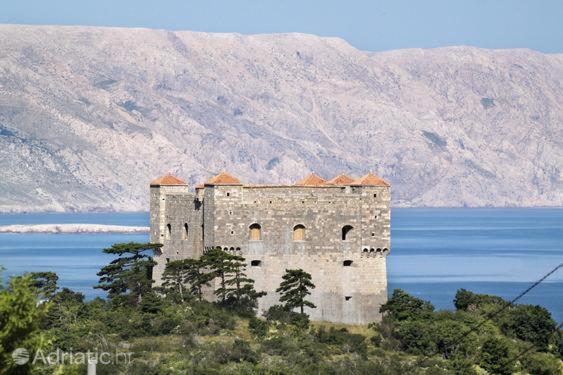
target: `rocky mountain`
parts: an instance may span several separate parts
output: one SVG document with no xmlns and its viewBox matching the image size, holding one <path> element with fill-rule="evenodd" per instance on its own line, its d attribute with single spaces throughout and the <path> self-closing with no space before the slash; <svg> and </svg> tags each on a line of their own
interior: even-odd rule
<svg viewBox="0 0 563 375">
<path fill-rule="evenodd" d="M 2 25 L 0 35 L 0 211 L 79 210 L 148 210 L 148 181 L 170 171 L 194 185 L 225 169 L 245 182 L 292 182 L 312 171 L 329 178 L 342 171 L 357 176 L 371 170 L 392 183 L 394 205 L 437 206 L 563 206 L 563 55 L 521 50 L 487 50 L 469 47 L 454 47 L 424 50 L 418 49 L 371 53 L 357 50 L 339 39 L 299 34 L 254 35 L 220 34 L 139 29 Z"/>
</svg>

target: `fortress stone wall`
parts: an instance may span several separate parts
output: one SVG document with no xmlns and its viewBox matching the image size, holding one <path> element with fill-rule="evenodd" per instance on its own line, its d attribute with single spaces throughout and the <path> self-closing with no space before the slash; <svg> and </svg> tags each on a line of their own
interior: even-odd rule
<svg viewBox="0 0 563 375">
<path fill-rule="evenodd" d="M 306 310 L 312 319 L 355 324 L 365 324 L 380 319 L 379 306 L 387 300 L 386 258 L 390 248 L 390 187 L 386 182 L 371 174 L 355 180 L 343 175 L 327 181 L 313 174 L 293 185 L 245 185 L 226 173 L 222 173 L 191 192 L 183 182 L 172 176 L 166 176 L 151 182 L 151 241 L 163 244 L 162 253 L 155 257 L 157 264 L 153 273 L 157 285 L 168 261 L 190 257 L 198 258 L 206 248 L 219 247 L 244 257 L 248 264 L 247 275 L 255 280 L 255 289 L 269 293 L 259 300 L 259 310 L 263 311 L 277 302 L 279 297 L 276 293 L 286 269 L 300 268 L 311 274 L 316 287 L 309 298 L 318 308 Z"/>
</svg>

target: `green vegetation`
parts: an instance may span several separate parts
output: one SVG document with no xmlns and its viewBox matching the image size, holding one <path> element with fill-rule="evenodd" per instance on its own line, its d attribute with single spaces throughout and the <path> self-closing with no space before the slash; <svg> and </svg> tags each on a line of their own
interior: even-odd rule
<svg viewBox="0 0 563 375">
<path fill-rule="evenodd" d="M 310 276 L 301 270 L 288 270 L 280 286 L 284 305 L 273 306 L 261 317 L 255 316 L 256 301 L 263 294 L 254 290 L 253 281 L 246 276 L 244 259 L 217 249 L 209 251 L 199 260 L 175 261 L 168 263 L 162 288 L 151 288 L 150 273 L 152 244 L 119 244 L 105 250 L 118 257 L 101 270 L 99 287 L 108 291 L 108 298 L 85 301 L 84 295 L 65 288 L 57 289 L 55 274 L 29 274 L 12 278 L 5 287 L 0 287 L 0 374 L 84 374 L 87 366 L 82 363 L 55 365 L 15 366 L 11 354 L 16 347 L 28 348 L 32 359 L 40 351 L 48 353 L 56 348 L 69 352 L 102 351 L 121 354 L 132 353 L 129 361 L 98 365 L 98 374 L 433 374 L 561 374 L 563 363 L 563 336 L 547 310 L 538 306 L 509 304 L 499 297 L 476 294 L 460 289 L 455 298 L 456 311 L 435 311 L 433 305 L 397 289 L 381 309 L 385 319 L 369 326 L 356 326 L 309 321 L 302 308 L 311 306 L 305 298 L 314 286 Z M 206 302 L 201 296 L 214 293 L 218 303 Z"/>
<path fill-rule="evenodd" d="M 310 274 L 300 269 L 293 269 L 291 270 L 286 270 L 286 272 L 282 278 L 283 280 L 276 292 L 280 293 L 280 302 L 284 302 L 284 308 L 290 311 L 298 307 L 299 307 L 301 314 L 304 314 L 304 307 L 317 308 L 312 302 L 305 300 L 306 296 L 311 294 L 309 290 L 315 288 L 315 285 L 312 283 Z"/>
</svg>

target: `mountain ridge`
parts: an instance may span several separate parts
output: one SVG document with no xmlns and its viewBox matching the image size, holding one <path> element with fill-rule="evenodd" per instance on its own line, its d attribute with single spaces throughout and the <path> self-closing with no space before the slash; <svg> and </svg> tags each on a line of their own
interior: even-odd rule
<svg viewBox="0 0 563 375">
<path fill-rule="evenodd" d="M 344 40 L 297 33 L 256 35 L 97 27 L 0 25 L 0 156 L 5 166 L 0 173 L 0 212 L 118 210 L 147 210 L 149 180 L 171 171 L 193 186 L 221 170 L 227 169 L 245 183 L 291 183 L 313 171 L 329 179 L 342 172 L 359 176 L 370 170 L 391 182 L 395 206 L 563 206 L 563 54 L 548 54 L 526 49 L 493 50 L 462 46 L 371 52 L 357 50 Z"/>
</svg>

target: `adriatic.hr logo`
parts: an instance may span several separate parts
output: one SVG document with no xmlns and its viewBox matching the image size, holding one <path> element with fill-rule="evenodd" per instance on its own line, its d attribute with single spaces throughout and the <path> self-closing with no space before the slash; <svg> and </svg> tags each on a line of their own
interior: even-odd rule
<svg viewBox="0 0 563 375">
<path fill-rule="evenodd" d="M 12 353 L 12 358 L 15 364 L 18 365 L 23 365 L 29 362 L 29 353 L 27 349 L 23 348 L 16 348 Z"/>
</svg>

